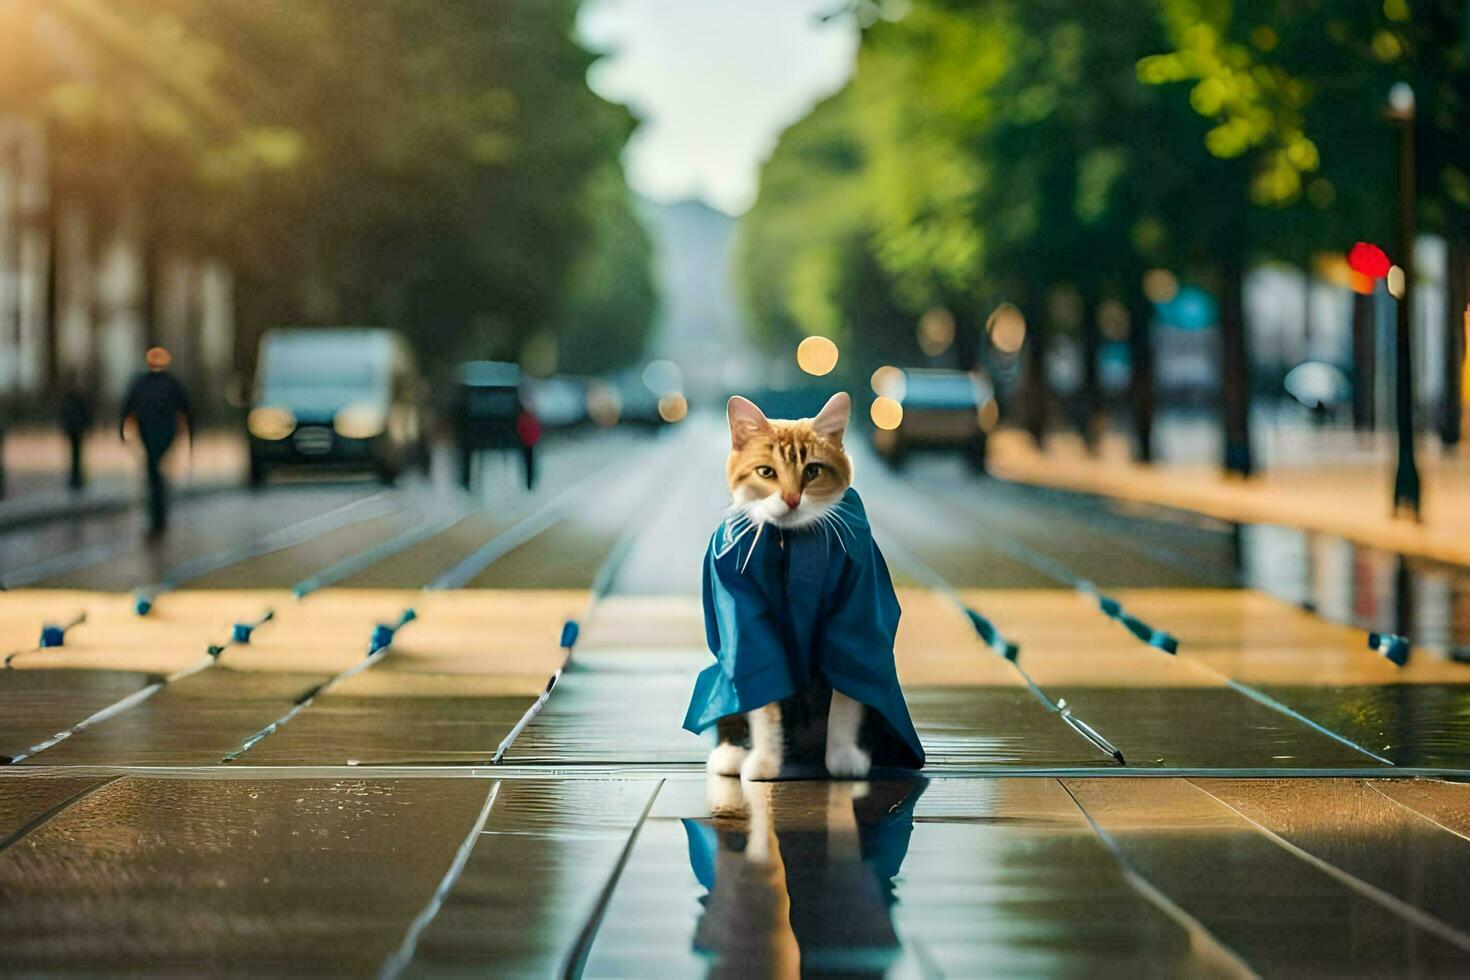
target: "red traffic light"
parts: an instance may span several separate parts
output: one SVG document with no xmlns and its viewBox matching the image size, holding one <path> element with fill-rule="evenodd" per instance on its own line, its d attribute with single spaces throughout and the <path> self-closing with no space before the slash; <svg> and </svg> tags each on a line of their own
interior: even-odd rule
<svg viewBox="0 0 1470 980">
<path fill-rule="evenodd" d="M 1382 249 L 1369 243 L 1358 242 L 1350 250 L 1347 257 L 1348 264 L 1352 270 L 1375 279 L 1386 278 L 1392 263 Z"/>
</svg>

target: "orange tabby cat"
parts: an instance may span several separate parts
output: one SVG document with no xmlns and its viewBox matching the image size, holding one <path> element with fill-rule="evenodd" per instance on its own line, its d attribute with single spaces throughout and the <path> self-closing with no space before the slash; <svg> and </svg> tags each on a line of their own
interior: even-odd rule
<svg viewBox="0 0 1470 980">
<path fill-rule="evenodd" d="M 727 461 L 727 477 L 734 509 L 755 525 L 771 525 L 785 530 L 816 529 L 835 520 L 833 512 L 852 481 L 852 466 L 842 442 L 851 407 L 849 395 L 838 392 L 813 419 L 769 420 L 753 402 L 739 396 L 731 397 L 727 408 L 732 448 Z M 750 750 L 739 744 L 739 725 L 720 724 L 720 743 L 707 760 L 710 772 L 756 780 L 774 779 L 782 767 L 785 741 L 780 702 L 774 702 L 747 713 Z M 863 717 L 863 704 L 833 690 L 828 715 L 825 764 L 833 777 L 864 778 L 870 769 L 870 755 L 857 744 Z"/>
</svg>

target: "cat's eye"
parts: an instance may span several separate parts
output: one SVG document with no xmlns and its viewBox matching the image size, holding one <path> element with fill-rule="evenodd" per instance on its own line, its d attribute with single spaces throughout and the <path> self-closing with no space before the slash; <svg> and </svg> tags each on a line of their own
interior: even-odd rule
<svg viewBox="0 0 1470 980">
<path fill-rule="evenodd" d="M 756 474 L 765 479 L 773 479 L 776 475 L 775 471 L 772 467 L 763 465 L 756 468 Z"/>
<path fill-rule="evenodd" d="M 805 467 L 804 474 L 806 480 L 813 480 L 820 476 L 823 470 L 823 465 L 819 463 L 810 463 Z"/>
</svg>

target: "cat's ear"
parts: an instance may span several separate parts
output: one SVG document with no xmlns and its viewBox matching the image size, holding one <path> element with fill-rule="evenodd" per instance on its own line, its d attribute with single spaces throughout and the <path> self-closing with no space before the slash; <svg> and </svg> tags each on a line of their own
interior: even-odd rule
<svg viewBox="0 0 1470 980">
<path fill-rule="evenodd" d="M 851 403 L 849 395 L 844 392 L 838 392 L 829 399 L 822 409 L 812 420 L 813 429 L 816 433 L 841 442 L 850 415 Z"/>
<path fill-rule="evenodd" d="M 737 395 L 730 398 L 727 404 L 727 415 L 730 431 L 732 448 L 740 450 L 752 436 L 769 432 L 771 428 L 769 421 L 761 410 L 750 400 Z"/>
</svg>

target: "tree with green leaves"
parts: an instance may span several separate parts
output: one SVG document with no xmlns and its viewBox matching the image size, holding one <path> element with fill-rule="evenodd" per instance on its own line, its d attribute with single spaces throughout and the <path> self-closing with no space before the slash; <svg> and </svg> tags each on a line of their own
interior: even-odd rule
<svg viewBox="0 0 1470 980">
<path fill-rule="evenodd" d="M 164 249 L 219 256 L 232 266 L 245 341 L 272 325 L 365 322 L 401 327 L 436 369 L 468 357 L 516 357 L 530 338 L 568 334 L 569 351 L 601 343 L 604 367 L 636 359 L 652 313 L 647 242 L 622 182 L 618 154 L 633 129 L 631 114 L 596 97 L 585 84 L 593 56 L 572 40 L 575 0 L 511 0 L 494 4 L 409 0 L 353 4 L 324 0 L 20 0 L 3 11 L 23 37 L 47 37 L 51 46 L 19 45 L 18 60 L 0 69 L 0 107 L 45 118 L 55 144 L 56 187 L 84 201 L 99 218 L 138 224 L 147 256 Z"/>
</svg>

